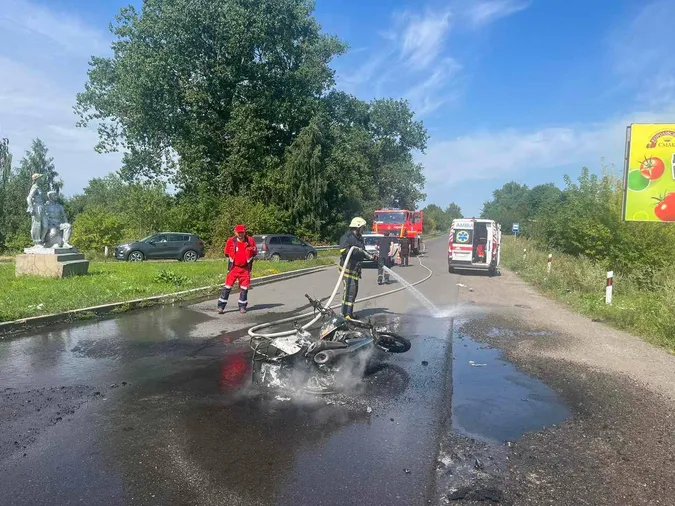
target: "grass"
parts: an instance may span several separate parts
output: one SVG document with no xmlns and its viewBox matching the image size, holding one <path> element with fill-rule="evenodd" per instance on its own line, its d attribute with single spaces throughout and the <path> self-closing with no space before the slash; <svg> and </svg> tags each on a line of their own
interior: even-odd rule
<svg viewBox="0 0 675 506">
<path fill-rule="evenodd" d="M 194 263 L 186 263 L 174 261 L 133 263 L 121 262 L 91 262 L 88 275 L 61 279 L 52 279 L 33 276 L 15 277 L 15 264 L 0 264 L 0 321 L 8 321 L 93 306 L 173 293 L 194 288 L 223 284 L 228 264 L 222 260 L 202 260 Z M 264 261 L 254 263 L 253 278 L 312 267 L 332 264 L 330 258 L 318 258 L 311 261 L 279 262 L 275 263 Z"/>
<path fill-rule="evenodd" d="M 536 286 L 548 295 L 565 303 L 578 312 L 586 316 L 599 319 L 615 327 L 638 335 L 650 342 L 663 347 L 672 352 L 675 348 L 675 274 L 666 271 L 655 277 L 652 286 L 648 289 L 629 275 L 614 273 L 613 290 L 613 300 L 611 305 L 605 304 L 605 294 L 607 267 L 584 258 L 577 258 L 555 252 L 544 251 L 533 242 L 520 238 L 516 241 L 511 237 L 504 237 L 502 245 L 502 263 L 508 268 L 516 272 L 525 281 Z M 549 253 L 553 254 L 551 275 L 547 276 L 547 258 Z M 528 251 L 523 259 L 523 249 Z"/>
</svg>

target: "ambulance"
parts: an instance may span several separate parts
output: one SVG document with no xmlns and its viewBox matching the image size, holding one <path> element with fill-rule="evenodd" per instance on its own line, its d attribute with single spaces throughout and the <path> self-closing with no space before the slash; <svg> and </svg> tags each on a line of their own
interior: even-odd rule
<svg viewBox="0 0 675 506">
<path fill-rule="evenodd" d="M 501 225 L 492 220 L 484 219 L 454 219 L 450 229 L 448 247 L 448 264 L 450 273 L 463 270 L 486 271 L 491 275 L 496 274 L 500 261 L 501 233 Z"/>
</svg>

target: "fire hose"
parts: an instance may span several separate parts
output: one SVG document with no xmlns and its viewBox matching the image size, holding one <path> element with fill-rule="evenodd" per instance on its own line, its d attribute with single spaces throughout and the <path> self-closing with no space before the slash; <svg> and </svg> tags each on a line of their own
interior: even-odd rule
<svg viewBox="0 0 675 506">
<path fill-rule="evenodd" d="M 306 330 L 316 323 L 322 317 L 321 313 L 309 312 L 292 317 L 281 319 L 276 321 L 260 324 L 250 328 L 248 332 L 252 342 L 254 338 L 271 339 L 290 336 L 296 333 L 296 329 L 267 334 L 258 333 L 260 330 L 271 327 L 315 316 L 311 321 L 301 327 L 302 330 Z M 350 258 L 354 250 L 359 248 L 352 245 L 346 257 L 339 277 L 331 295 L 325 305 L 333 309 L 340 308 L 340 304 L 330 306 L 337 293 L 340 283 L 344 277 Z M 359 303 L 399 292 L 407 288 L 403 286 L 392 290 L 362 298 L 356 300 L 355 303 Z M 410 286 L 416 286 L 426 281 L 433 275 L 433 271 L 424 265 L 420 257 L 418 257 L 419 262 L 422 267 L 428 271 L 428 275 L 424 278 L 414 283 Z"/>
</svg>

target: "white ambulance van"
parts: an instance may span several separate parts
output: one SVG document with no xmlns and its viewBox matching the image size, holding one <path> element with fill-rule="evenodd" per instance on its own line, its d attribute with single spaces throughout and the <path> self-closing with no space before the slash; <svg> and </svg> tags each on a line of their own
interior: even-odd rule
<svg viewBox="0 0 675 506">
<path fill-rule="evenodd" d="M 448 253 L 448 264 L 450 273 L 463 270 L 488 271 L 490 275 L 495 275 L 500 264 L 501 226 L 493 220 L 481 219 L 454 219 L 449 232 Z"/>
</svg>

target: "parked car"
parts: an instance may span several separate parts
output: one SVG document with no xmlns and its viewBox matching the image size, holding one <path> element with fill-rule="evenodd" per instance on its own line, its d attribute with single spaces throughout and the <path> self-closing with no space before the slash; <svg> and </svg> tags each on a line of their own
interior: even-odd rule
<svg viewBox="0 0 675 506">
<path fill-rule="evenodd" d="M 379 255 L 379 246 L 380 240 L 385 236 L 382 233 L 368 232 L 362 235 L 363 237 L 366 251 L 375 257 L 373 263 L 377 263 Z M 393 247 L 392 256 L 394 263 L 397 263 L 400 249 L 400 238 L 392 235 L 390 235 Z M 363 262 L 367 264 L 369 262 Z"/>
<path fill-rule="evenodd" d="M 363 233 L 363 238 L 365 246 L 366 251 L 374 257 L 375 264 L 379 255 L 379 243 L 384 234 L 371 232 Z M 367 261 L 363 263 L 368 263 Z"/>
<path fill-rule="evenodd" d="M 261 235 L 254 235 L 253 237 L 258 249 L 257 259 L 277 261 L 284 260 L 297 260 L 301 259 L 310 260 L 316 258 L 318 254 L 317 250 L 312 246 L 295 236 L 287 234 L 265 234 Z"/>
<path fill-rule="evenodd" d="M 181 261 L 193 262 L 205 256 L 205 246 L 202 240 L 196 234 L 186 233 L 164 232 L 149 236 L 139 241 L 119 245 L 115 248 L 114 255 L 117 260 L 121 260 L 135 262 L 146 260 L 163 259 L 175 259 Z"/>
</svg>

